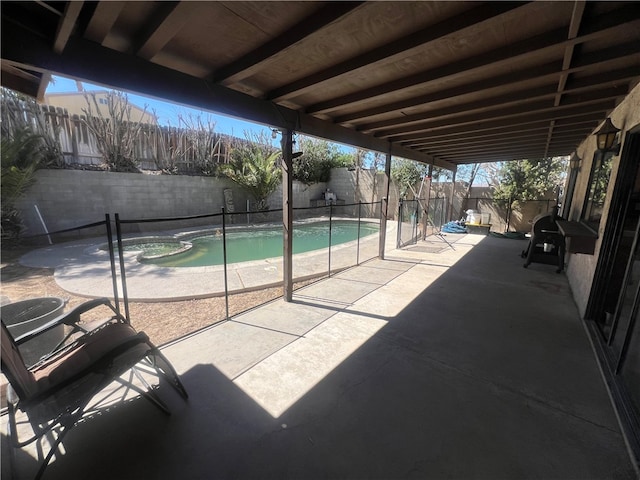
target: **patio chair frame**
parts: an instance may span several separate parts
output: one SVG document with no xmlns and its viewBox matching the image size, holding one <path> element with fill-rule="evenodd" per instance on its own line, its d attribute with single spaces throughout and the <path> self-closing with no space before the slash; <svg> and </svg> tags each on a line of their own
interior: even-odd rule
<svg viewBox="0 0 640 480">
<path fill-rule="evenodd" d="M 115 382 L 124 386 L 123 400 L 131 390 L 145 398 L 164 413 L 170 416 L 170 410 L 142 374 L 151 374 L 165 380 L 186 400 L 188 395 L 174 368 L 144 332 L 136 332 L 108 299 L 102 298 L 89 301 L 58 317 L 39 328 L 14 339 L 2 321 L 2 371 L 10 382 L 7 391 L 8 427 L 11 455 L 11 468 L 15 466 L 14 451 L 43 438 L 50 433 L 56 435 L 34 478 L 40 478 L 68 432 L 86 415 L 96 410 L 120 389 L 115 390 L 97 401 L 93 401 L 105 388 Z M 24 389 L 19 374 L 35 377 L 41 371 L 69 359 L 81 349 L 94 349 L 99 342 L 106 342 L 107 346 L 104 352 L 98 350 L 99 356 L 64 380 L 30 392 Z M 17 347 L 61 324 L 72 327 L 61 343 L 49 354 L 44 356 L 34 365 L 27 368 Z M 113 314 L 106 320 L 84 324 L 80 321 L 82 314 L 101 305 L 108 306 Z M 25 439 L 19 439 L 18 424 L 29 423 L 34 434 Z M 26 414 L 27 420 L 17 421 L 17 410 Z M 24 372 L 17 372 L 16 362 L 21 362 L 24 368 Z M 144 389 L 134 383 L 136 379 L 142 384 Z M 38 444 L 39 455 L 45 455 Z M 129 378 L 122 377 L 129 371 Z"/>
</svg>

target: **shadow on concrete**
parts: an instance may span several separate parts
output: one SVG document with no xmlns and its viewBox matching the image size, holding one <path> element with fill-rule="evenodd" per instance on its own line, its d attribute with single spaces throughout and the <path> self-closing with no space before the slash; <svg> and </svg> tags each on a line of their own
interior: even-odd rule
<svg viewBox="0 0 640 480">
<path fill-rule="evenodd" d="M 66 453 L 44 474 L 47 479 L 161 479 L 266 478 L 283 479 L 348 478 L 563 479 L 636 478 L 565 276 L 555 273 L 554 266 L 533 264 L 524 270 L 520 256 L 525 241 L 487 237 L 479 241 L 456 241 L 456 249 L 415 257 L 397 251 L 386 260 L 364 265 L 296 291 L 293 304 L 273 302 L 231 321 L 178 341 L 165 351 L 179 371 L 191 398 L 185 403 L 172 394 L 165 395 L 174 415 L 165 417 L 141 399 L 130 401 L 106 414 L 84 422 L 66 437 Z M 343 346 L 345 339 L 330 335 L 331 328 L 360 331 L 372 322 L 375 326 L 358 348 L 346 356 L 275 418 L 263 404 L 300 386 L 295 381 L 318 373 L 314 370 Z M 262 335 L 284 336 L 243 366 L 221 367 L 247 353 L 239 350 L 255 349 Z M 251 337 L 240 336 L 228 347 L 229 335 L 253 329 Z M 22 473 L 33 467 L 21 454 L 18 463 Z M 265 395 L 258 400 L 252 387 L 258 384 Z M 295 324 L 309 322 L 295 331 Z"/>
</svg>

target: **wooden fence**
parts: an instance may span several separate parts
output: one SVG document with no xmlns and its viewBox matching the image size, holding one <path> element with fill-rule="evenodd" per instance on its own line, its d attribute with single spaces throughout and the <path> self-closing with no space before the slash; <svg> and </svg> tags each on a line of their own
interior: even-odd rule
<svg viewBox="0 0 640 480">
<path fill-rule="evenodd" d="M 135 156 L 141 169 L 164 171 L 168 173 L 193 173 L 212 175 L 215 171 L 216 164 L 227 162 L 230 145 L 247 140 L 213 132 L 211 128 L 204 126 L 194 129 L 179 128 L 149 124 L 142 124 L 138 138 L 135 142 Z M 103 164 L 103 159 L 98 147 L 98 140 L 92 131 L 88 128 L 86 116 L 70 115 L 66 109 L 44 105 L 38 105 L 33 102 L 3 95 L 2 100 L 2 130 L 5 135 L 28 125 L 34 132 L 44 135 L 46 143 L 53 144 L 60 153 L 59 166 L 72 165 L 97 166 Z"/>
</svg>

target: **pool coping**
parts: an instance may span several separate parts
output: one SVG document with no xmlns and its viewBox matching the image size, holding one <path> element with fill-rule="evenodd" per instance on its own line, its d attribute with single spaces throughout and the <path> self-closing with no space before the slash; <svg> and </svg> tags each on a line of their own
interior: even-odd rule
<svg viewBox="0 0 640 480">
<path fill-rule="evenodd" d="M 282 256 L 227 265 L 227 278 L 225 282 L 223 265 L 199 267 L 162 267 L 138 262 L 136 252 L 125 252 L 123 259 L 125 267 L 127 293 L 130 301 L 143 302 L 173 301 L 223 296 L 225 292 L 225 283 L 229 293 L 240 293 L 282 285 L 284 275 Z M 100 237 L 44 247 L 32 251 L 20 257 L 20 263 L 31 268 L 54 268 L 54 279 L 61 288 L 72 294 L 89 298 L 102 297 L 113 297 L 113 284 L 108 251 L 100 250 L 97 246 L 106 242 Z M 328 267 L 328 251 L 324 249 L 294 255 L 293 275 L 296 282 L 327 275 Z M 355 240 L 331 248 L 331 271 L 340 271 L 355 265 Z M 360 263 L 378 256 L 379 237 L 375 235 L 360 240 Z M 388 222 L 386 250 L 395 249 L 395 223 Z M 117 273 L 118 295 L 123 295 L 122 282 Z M 141 237 L 133 234 L 124 238 Z M 165 235 L 164 230 L 157 235 Z"/>
</svg>

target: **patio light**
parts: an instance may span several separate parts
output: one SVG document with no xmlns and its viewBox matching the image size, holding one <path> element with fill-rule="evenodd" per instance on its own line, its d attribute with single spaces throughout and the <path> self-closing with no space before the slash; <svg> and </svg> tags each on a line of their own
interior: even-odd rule
<svg viewBox="0 0 640 480">
<path fill-rule="evenodd" d="M 575 155 L 572 155 L 569 163 L 571 171 L 572 170 L 576 170 L 580 168 L 582 160 L 577 154 L 573 154 Z"/>
<path fill-rule="evenodd" d="M 617 145 L 617 150 L 613 153 L 618 153 L 619 149 L 619 144 L 614 145 L 617 135 L 620 130 L 612 124 L 610 118 L 607 118 L 601 128 L 595 133 L 597 141 L 597 149 L 603 152 L 606 152 L 615 150 Z"/>
</svg>

